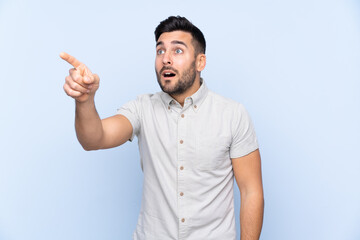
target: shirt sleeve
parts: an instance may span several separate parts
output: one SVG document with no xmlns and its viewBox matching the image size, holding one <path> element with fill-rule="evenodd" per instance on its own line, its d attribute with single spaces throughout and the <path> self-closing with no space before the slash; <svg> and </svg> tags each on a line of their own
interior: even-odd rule
<svg viewBox="0 0 360 240">
<path fill-rule="evenodd" d="M 136 134 L 137 136 L 140 131 L 141 124 L 140 123 L 140 105 L 138 99 L 137 99 L 124 104 L 123 106 L 117 110 L 117 114 L 119 114 L 125 116 L 130 122 L 132 126 L 133 130 L 131 138 L 129 140 L 131 142 Z"/>
<path fill-rule="evenodd" d="M 258 149 L 258 144 L 257 139 L 253 125 L 249 115 L 243 105 L 239 104 L 238 105 L 234 113 L 232 124 L 232 132 L 233 137 L 230 149 L 230 158 L 236 158 L 244 156 Z"/>
</svg>

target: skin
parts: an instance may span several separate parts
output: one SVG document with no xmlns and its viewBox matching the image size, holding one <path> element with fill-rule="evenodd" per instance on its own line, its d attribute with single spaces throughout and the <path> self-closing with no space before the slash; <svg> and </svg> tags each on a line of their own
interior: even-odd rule
<svg viewBox="0 0 360 240">
<path fill-rule="evenodd" d="M 127 118 L 121 115 L 117 115 L 101 120 L 96 110 L 94 99 L 95 93 L 99 87 L 99 79 L 98 75 L 94 74 L 82 63 L 70 55 L 63 52 L 59 56 L 73 66 L 74 68 L 70 69 L 69 74 L 65 79 L 64 90 L 67 95 L 75 99 L 76 106 L 75 117 L 75 126 L 77 137 L 80 143 L 85 150 L 93 150 L 110 148 L 118 146 L 126 142 L 132 136 L 132 128 L 131 124 Z"/>
<path fill-rule="evenodd" d="M 182 105 L 183 105 L 185 98 L 194 94 L 200 88 L 200 73 L 205 68 L 206 62 L 206 55 L 201 53 L 195 56 L 195 50 L 192 41 L 192 37 L 190 33 L 181 31 L 175 31 L 171 32 L 168 32 L 161 34 L 156 44 L 156 51 L 155 68 L 159 84 L 160 84 L 163 91 L 167 92 Z M 185 81 L 187 73 L 191 75 L 191 72 L 195 74 L 194 83 L 182 93 L 171 93 L 176 87 L 179 82 Z M 176 76 L 171 79 L 166 79 L 161 75 L 162 69 L 170 69 L 177 73 Z"/>
<path fill-rule="evenodd" d="M 262 227 L 263 220 L 264 202 L 261 168 L 261 159 L 259 149 L 247 155 L 239 158 L 231 158 L 235 178 L 240 191 L 241 202 L 240 211 L 240 228 L 241 240 L 252 240 L 259 239 Z"/>
<path fill-rule="evenodd" d="M 131 124 L 127 118 L 121 115 L 117 115 L 107 118 L 101 120 L 95 108 L 94 96 L 99 87 L 100 80 L 98 75 L 93 73 L 82 63 L 67 53 L 61 53 L 59 56 L 73 66 L 65 80 L 64 89 L 67 95 L 75 99 L 76 106 L 75 121 L 75 126 L 78 139 L 85 150 L 93 150 L 110 148 L 122 145 L 131 137 L 133 129 Z M 155 69 L 158 81 L 163 91 L 167 92 L 177 101 L 183 106 L 185 98 L 194 94 L 200 88 L 200 73 L 205 68 L 206 62 L 206 58 L 205 54 L 200 53 L 195 56 L 195 51 L 191 34 L 183 31 L 174 31 L 161 34 L 156 44 L 156 50 Z M 252 240 L 259 239 L 262 226 L 264 202 L 261 175 L 261 163 L 259 151 L 257 150 L 247 155 L 239 158 L 232 159 L 234 175 L 241 194 L 240 218 L 241 240 Z M 169 78 L 162 75 L 164 69 L 176 73 L 175 77 Z M 183 86 L 182 91 L 175 91 L 179 86 Z"/>
</svg>

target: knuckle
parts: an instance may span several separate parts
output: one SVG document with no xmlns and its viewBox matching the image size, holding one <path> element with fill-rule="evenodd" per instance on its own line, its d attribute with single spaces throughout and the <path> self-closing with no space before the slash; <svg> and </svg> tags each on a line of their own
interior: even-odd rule
<svg viewBox="0 0 360 240">
<path fill-rule="evenodd" d="M 74 82 L 76 82 L 80 83 L 81 81 L 81 76 L 77 75 L 74 77 L 73 76 Z"/>
<path fill-rule="evenodd" d="M 72 89 L 76 89 L 77 88 L 77 84 L 73 81 L 71 83 L 70 81 L 70 86 Z"/>
<path fill-rule="evenodd" d="M 70 76 L 73 78 L 75 78 L 79 76 L 79 72 L 75 69 L 70 69 Z"/>
<path fill-rule="evenodd" d="M 70 83 L 72 79 L 70 78 L 72 77 L 68 76 L 65 78 L 65 82 L 68 83 Z"/>
<path fill-rule="evenodd" d="M 72 97 L 74 97 L 74 91 L 72 89 L 68 89 L 68 95 Z"/>
<path fill-rule="evenodd" d="M 67 84 L 64 84 L 63 88 L 65 92 L 68 96 L 72 96 L 70 94 L 70 90 Z"/>
<path fill-rule="evenodd" d="M 99 82 L 100 78 L 98 75 L 99 74 L 94 74 L 93 76 L 95 81 L 98 82 Z"/>
<path fill-rule="evenodd" d="M 70 96 L 73 97 L 77 97 L 81 95 L 82 94 L 78 92 L 73 90 L 73 89 L 68 90 L 70 91 Z"/>
<path fill-rule="evenodd" d="M 72 87 L 72 89 L 73 89 L 79 92 L 84 92 L 84 88 L 80 85 L 78 83 L 74 83 Z"/>
</svg>

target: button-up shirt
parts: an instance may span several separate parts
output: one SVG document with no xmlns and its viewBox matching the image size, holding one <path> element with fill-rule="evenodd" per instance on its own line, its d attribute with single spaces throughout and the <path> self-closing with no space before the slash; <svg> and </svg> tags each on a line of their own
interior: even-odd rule
<svg viewBox="0 0 360 240">
<path fill-rule="evenodd" d="M 118 110 L 118 114 L 124 115 L 130 122 L 133 128 L 133 135 L 131 141 L 136 134 L 138 141 L 142 168 L 144 176 L 142 202 L 137 226 L 133 236 L 133 240 L 166 240 L 175 239 L 198 240 L 236 240 L 236 232 L 233 193 L 234 177 L 231 158 L 238 158 L 246 155 L 259 148 L 252 123 L 246 111 L 242 105 L 208 90 L 203 81 L 201 86 L 195 94 L 186 98 L 183 107 L 167 93 L 161 92 L 154 94 L 141 95 L 136 99 L 126 104 Z"/>
</svg>

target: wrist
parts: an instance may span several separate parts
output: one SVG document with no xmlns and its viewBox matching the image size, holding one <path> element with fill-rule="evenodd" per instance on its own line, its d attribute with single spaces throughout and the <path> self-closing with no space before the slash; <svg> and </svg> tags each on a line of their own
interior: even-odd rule
<svg viewBox="0 0 360 240">
<path fill-rule="evenodd" d="M 95 102 L 93 97 L 90 97 L 86 100 L 84 100 L 82 101 L 78 99 L 75 99 L 76 108 L 86 108 L 93 107 L 95 106 Z"/>
</svg>

